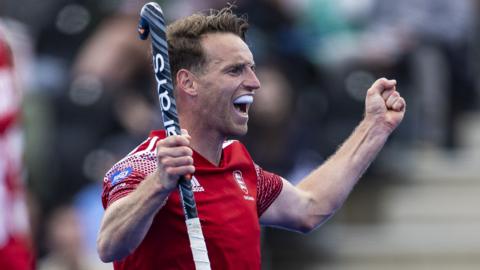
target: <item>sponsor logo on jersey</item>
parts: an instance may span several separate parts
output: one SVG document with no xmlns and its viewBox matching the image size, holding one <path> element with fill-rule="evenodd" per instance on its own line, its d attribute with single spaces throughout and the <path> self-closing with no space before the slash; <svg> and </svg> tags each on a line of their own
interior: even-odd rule
<svg viewBox="0 0 480 270">
<path fill-rule="evenodd" d="M 132 167 L 128 167 L 120 171 L 115 172 L 111 177 L 111 181 L 112 185 L 114 185 L 120 182 L 126 178 L 131 174 L 133 170 Z"/>
<path fill-rule="evenodd" d="M 200 184 L 198 180 L 193 176 L 191 180 L 190 180 L 192 184 L 192 188 L 193 192 L 203 192 L 204 190 L 204 189 Z"/>
</svg>

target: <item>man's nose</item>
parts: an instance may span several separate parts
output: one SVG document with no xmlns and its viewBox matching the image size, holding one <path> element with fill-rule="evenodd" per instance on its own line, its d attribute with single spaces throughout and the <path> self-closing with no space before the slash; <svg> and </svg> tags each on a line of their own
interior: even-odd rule
<svg viewBox="0 0 480 270">
<path fill-rule="evenodd" d="M 260 88 L 261 86 L 260 82 L 254 71 L 255 70 L 249 69 L 248 72 L 247 77 L 244 82 L 245 87 L 249 89 L 250 90 L 255 90 Z"/>
</svg>

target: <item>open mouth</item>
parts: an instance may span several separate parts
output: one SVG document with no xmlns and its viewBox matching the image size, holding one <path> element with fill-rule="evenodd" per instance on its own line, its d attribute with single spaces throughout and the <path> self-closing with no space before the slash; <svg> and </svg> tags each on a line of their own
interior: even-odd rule
<svg viewBox="0 0 480 270">
<path fill-rule="evenodd" d="M 235 109 L 238 111 L 243 112 L 241 113 L 246 113 L 247 111 L 247 104 L 234 104 Z"/>
<path fill-rule="evenodd" d="M 247 113 L 249 105 L 253 103 L 253 96 L 251 95 L 244 95 L 237 98 L 233 101 L 233 104 L 236 110 L 242 113 Z"/>
</svg>

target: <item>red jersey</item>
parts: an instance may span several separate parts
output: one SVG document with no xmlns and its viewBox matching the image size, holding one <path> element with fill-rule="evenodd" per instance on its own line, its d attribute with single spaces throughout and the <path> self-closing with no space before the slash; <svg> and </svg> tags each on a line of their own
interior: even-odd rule
<svg viewBox="0 0 480 270">
<path fill-rule="evenodd" d="M 271 204 L 279 194 L 282 188 L 282 179 L 277 175 L 264 171 L 253 162 L 245 147 L 239 141 L 229 141 L 223 144 L 222 160 L 217 167 L 194 151 L 193 155 L 195 170 L 192 180 L 192 185 L 212 269 L 260 269 L 260 232 L 259 217 Z M 138 248 L 123 260 L 114 262 L 115 269 L 195 269 L 179 194 L 178 190 L 171 193 L 165 205 L 157 214 L 148 233 Z M 105 208 L 114 201 L 132 192 L 145 177 L 156 169 L 157 163 L 155 151 L 157 141 L 165 137 L 164 131 L 153 131 L 147 140 L 114 166 L 105 176 L 102 201 Z"/>
<path fill-rule="evenodd" d="M 15 86 L 12 55 L 2 31 L 2 26 L 0 23 L 0 91 L 1 95 L 0 102 L 0 215 L 0 265 L 2 269 L 33 269 L 33 255 L 29 247 L 28 239 L 29 231 L 29 226 L 23 188 L 22 169 L 22 133 L 18 123 L 21 107 L 21 94 Z"/>
</svg>

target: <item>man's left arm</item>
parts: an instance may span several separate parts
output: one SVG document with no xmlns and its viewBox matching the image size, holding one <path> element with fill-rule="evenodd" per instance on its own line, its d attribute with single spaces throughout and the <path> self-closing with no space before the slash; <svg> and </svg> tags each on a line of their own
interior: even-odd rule
<svg viewBox="0 0 480 270">
<path fill-rule="evenodd" d="M 357 182 L 381 149 L 389 136 L 402 120 L 406 109 L 405 101 L 396 90 L 396 81 L 383 78 L 376 81 L 367 92 L 365 103 L 365 116 L 352 134 L 335 153 L 321 166 L 313 171 L 296 186 L 283 179 L 283 189 L 277 198 L 267 210 L 260 216 L 260 222 L 264 225 L 276 226 L 303 232 L 308 232 L 322 224 L 339 209 Z"/>
</svg>

